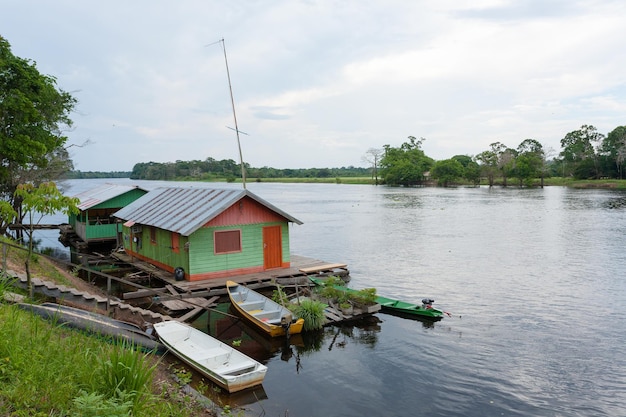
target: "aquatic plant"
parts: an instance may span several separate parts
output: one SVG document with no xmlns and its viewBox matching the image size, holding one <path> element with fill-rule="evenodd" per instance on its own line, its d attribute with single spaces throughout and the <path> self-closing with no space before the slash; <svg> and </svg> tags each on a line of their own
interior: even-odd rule
<svg viewBox="0 0 626 417">
<path fill-rule="evenodd" d="M 295 314 L 299 317 L 304 319 L 304 324 L 303 329 L 306 331 L 322 329 L 325 319 L 324 311 L 327 306 L 319 301 L 311 300 L 305 299 L 307 300 L 302 300 L 300 304 L 295 307 Z"/>
</svg>

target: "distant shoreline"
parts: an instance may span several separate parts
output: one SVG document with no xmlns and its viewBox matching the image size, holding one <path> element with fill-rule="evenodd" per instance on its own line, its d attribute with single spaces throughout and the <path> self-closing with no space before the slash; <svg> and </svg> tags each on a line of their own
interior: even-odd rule
<svg viewBox="0 0 626 417">
<path fill-rule="evenodd" d="M 376 185 L 376 179 L 368 177 L 338 177 L 316 178 L 294 178 L 285 177 L 281 178 L 248 178 L 246 183 L 286 183 L 319 184 L 339 184 L 362 185 Z M 609 179 L 591 180 L 577 180 L 570 178 L 554 177 L 544 179 L 544 186 L 563 186 L 580 189 L 609 189 L 626 190 L 626 180 Z M 216 178 L 209 180 L 199 180 L 188 178 L 177 178 L 170 180 L 158 180 L 161 181 L 169 181 L 215 183 L 241 183 L 241 179 L 236 179 Z M 507 188 L 520 188 L 516 178 L 507 178 Z M 451 185 L 451 187 L 473 187 L 474 185 L 469 183 L 459 182 Z M 417 187 L 433 187 L 437 186 L 435 181 L 428 181 Z M 503 187 L 501 177 L 494 182 L 494 187 Z M 540 179 L 536 179 L 532 188 L 540 187 Z M 97 177 L 102 179 L 111 178 L 130 178 L 113 175 L 110 177 Z M 488 184 L 486 180 L 482 180 L 479 186 L 487 186 Z M 379 177 L 377 185 L 386 186 Z M 65 178 L 68 179 L 97 179 L 95 178 Z"/>
</svg>

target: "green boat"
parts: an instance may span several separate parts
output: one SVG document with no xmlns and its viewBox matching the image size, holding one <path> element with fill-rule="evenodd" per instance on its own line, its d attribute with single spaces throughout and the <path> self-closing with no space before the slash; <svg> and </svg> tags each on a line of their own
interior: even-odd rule
<svg viewBox="0 0 626 417">
<path fill-rule="evenodd" d="M 378 296 L 377 301 L 381 306 L 382 312 L 388 312 L 400 315 L 415 316 L 437 321 L 442 319 L 446 313 L 432 306 L 434 300 L 426 298 L 422 300 L 422 304 L 416 304 Z"/>
<path fill-rule="evenodd" d="M 384 312 L 405 317 L 412 317 L 423 318 L 434 321 L 441 320 L 444 316 L 449 314 L 432 306 L 435 300 L 428 298 L 422 299 L 422 304 L 416 304 L 380 296 L 376 296 L 376 303 L 380 304 L 382 312 Z M 352 293 L 358 292 L 357 290 L 351 289 L 341 285 L 334 285 L 333 287 L 341 291 Z M 314 284 L 320 286 L 326 285 L 323 279 L 309 277 Z"/>
</svg>

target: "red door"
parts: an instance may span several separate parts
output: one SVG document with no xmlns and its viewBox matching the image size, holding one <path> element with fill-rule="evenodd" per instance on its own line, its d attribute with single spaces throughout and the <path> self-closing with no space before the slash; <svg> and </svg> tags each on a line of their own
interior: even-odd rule
<svg viewBox="0 0 626 417">
<path fill-rule="evenodd" d="M 278 268 L 282 266 L 282 239 L 281 226 L 269 226 L 263 228 L 263 239 L 264 261 L 264 269 Z"/>
</svg>

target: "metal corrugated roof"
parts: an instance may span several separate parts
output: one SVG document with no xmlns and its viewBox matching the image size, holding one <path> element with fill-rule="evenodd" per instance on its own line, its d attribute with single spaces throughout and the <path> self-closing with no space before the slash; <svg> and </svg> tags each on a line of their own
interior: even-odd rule
<svg viewBox="0 0 626 417">
<path fill-rule="evenodd" d="M 240 200 L 247 196 L 290 221 L 299 224 L 303 223 L 247 190 L 234 190 L 203 188 L 162 187 L 149 192 L 112 215 L 123 220 L 131 220 L 138 224 L 147 225 L 179 233 L 184 236 L 188 236 Z"/>
<path fill-rule="evenodd" d="M 135 189 L 143 189 L 137 186 L 116 184 L 107 183 L 98 187 L 85 191 L 74 196 L 80 200 L 80 202 L 77 207 L 82 211 L 90 208 Z"/>
</svg>

